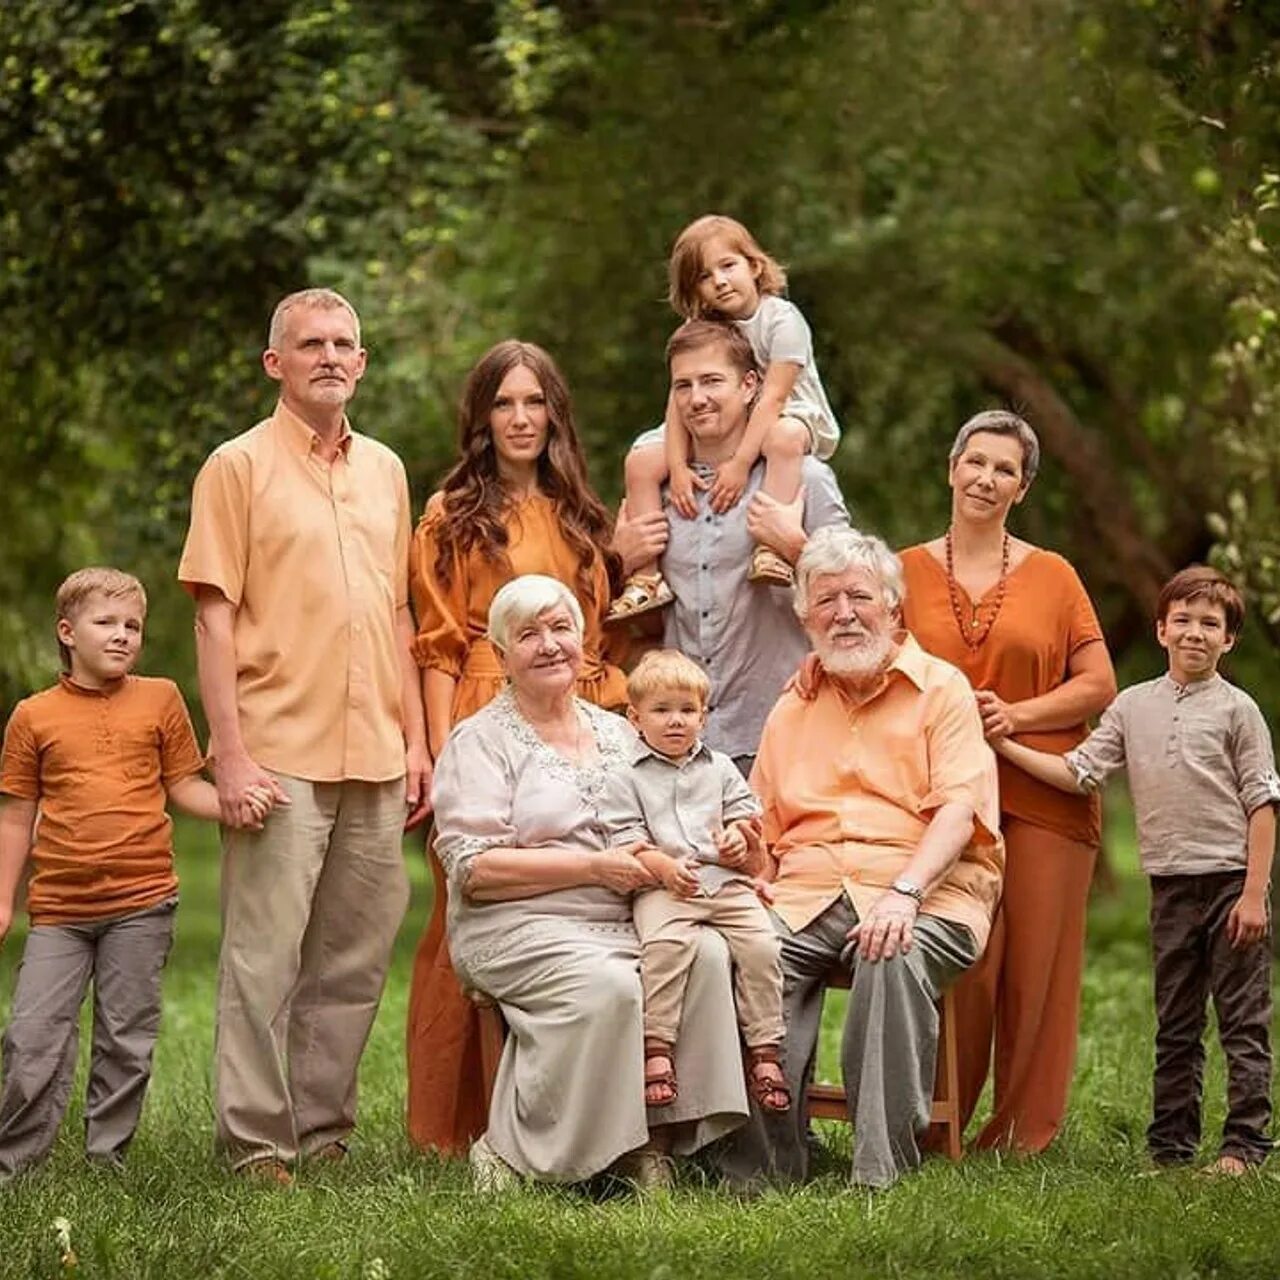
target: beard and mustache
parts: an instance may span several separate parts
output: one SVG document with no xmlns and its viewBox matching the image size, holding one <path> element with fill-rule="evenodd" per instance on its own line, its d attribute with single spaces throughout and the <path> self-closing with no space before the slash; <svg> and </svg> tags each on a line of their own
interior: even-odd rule
<svg viewBox="0 0 1280 1280">
<path fill-rule="evenodd" d="M 890 630 L 870 631 L 859 629 L 812 637 L 815 649 L 822 666 L 827 673 L 857 685 L 869 684 L 882 675 L 892 660 L 895 650 L 895 643 Z M 857 639 L 857 644 L 852 647 L 837 646 L 833 641 L 845 637 Z"/>
</svg>

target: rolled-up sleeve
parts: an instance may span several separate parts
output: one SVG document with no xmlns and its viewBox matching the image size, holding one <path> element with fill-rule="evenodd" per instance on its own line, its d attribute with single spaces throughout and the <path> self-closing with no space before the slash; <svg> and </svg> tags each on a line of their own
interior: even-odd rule
<svg viewBox="0 0 1280 1280">
<path fill-rule="evenodd" d="M 409 560 L 409 578 L 417 629 L 412 652 L 420 667 L 440 671 L 456 679 L 460 677 L 467 647 L 466 625 L 467 590 L 461 557 L 453 555 L 449 583 L 442 582 L 437 571 L 438 533 L 443 517 L 443 510 L 437 499 L 433 499 L 414 533 Z"/>
<path fill-rule="evenodd" d="M 448 875 L 451 893 L 463 892 L 471 859 L 489 849 L 516 845 L 516 832 L 512 817 L 513 776 L 501 751 L 470 721 L 464 721 L 452 732 L 435 767 L 432 794 L 436 828 L 435 850 Z"/>
<path fill-rule="evenodd" d="M 1125 697 L 1122 693 L 1104 712 L 1097 726 L 1083 743 L 1065 754 L 1064 759 L 1073 772 L 1082 789 L 1090 792 L 1101 788 L 1114 773 L 1126 765 Z"/>
<path fill-rule="evenodd" d="M 639 842 L 650 843 L 652 838 L 646 822 L 636 780 L 631 769 L 609 772 L 599 803 L 598 818 L 609 846 L 616 848 Z"/>
<path fill-rule="evenodd" d="M 975 696 L 964 676 L 955 671 L 954 676 L 939 686 L 925 723 L 928 744 L 929 788 L 920 806 L 921 814 L 931 814 L 946 804 L 963 804 L 971 808 L 975 821 L 974 842 L 991 844 L 999 840 L 999 798 L 995 756 L 985 739 Z"/>
<path fill-rule="evenodd" d="M 1277 776 L 1271 739 L 1265 720 L 1255 703 L 1250 702 L 1238 708 L 1231 738 L 1231 750 L 1242 805 L 1247 815 L 1264 806 L 1280 804 L 1280 777 Z"/>
</svg>

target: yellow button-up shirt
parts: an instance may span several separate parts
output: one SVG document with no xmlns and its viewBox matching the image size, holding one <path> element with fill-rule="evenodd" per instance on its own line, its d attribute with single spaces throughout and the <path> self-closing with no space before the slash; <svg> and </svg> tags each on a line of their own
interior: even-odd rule
<svg viewBox="0 0 1280 1280">
<path fill-rule="evenodd" d="M 190 527 L 177 576 L 191 592 L 203 584 L 217 588 L 236 608 L 234 633 L 240 725 L 246 749 L 260 766 L 312 781 L 388 781 L 405 774 L 402 697 L 395 614 L 408 600 L 409 495 L 403 464 L 389 448 L 347 428 L 333 461 L 323 458 L 318 435 L 281 402 L 269 419 L 218 448 L 205 463 L 195 481 Z"/>
<path fill-rule="evenodd" d="M 974 836 L 944 880 L 927 895 L 923 911 L 967 926 L 984 948 L 1001 888 L 1005 852 L 998 828 L 998 798 L 995 756 L 985 741 L 974 695 L 965 677 L 950 664 L 928 655 L 907 635 L 878 690 L 859 705 L 824 675 L 810 701 L 791 691 L 783 693 L 765 725 L 751 782 L 764 807 L 764 835 L 777 861 L 774 910 L 794 932 L 803 928 L 845 892 L 861 917 L 904 870 L 936 810 L 954 801 L 971 806 L 975 817 Z"/>
</svg>

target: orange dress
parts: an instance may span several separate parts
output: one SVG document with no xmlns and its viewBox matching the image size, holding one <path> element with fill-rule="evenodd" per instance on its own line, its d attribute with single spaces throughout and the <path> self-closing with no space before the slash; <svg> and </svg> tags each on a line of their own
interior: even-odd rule
<svg viewBox="0 0 1280 1280">
<path fill-rule="evenodd" d="M 514 505 L 508 521 L 507 565 L 472 550 L 467 556 L 454 552 L 449 583 L 441 583 L 436 574 L 437 536 L 443 517 L 443 498 L 437 493 L 429 502 L 414 535 L 410 555 L 410 585 L 419 626 L 414 653 L 421 668 L 441 670 L 456 681 L 451 712 L 454 725 L 489 703 L 505 682 L 495 652 L 486 637 L 489 606 L 498 590 L 514 577 L 533 572 L 553 577 L 576 589 L 579 560 L 562 534 L 554 502 L 538 493 Z M 435 889 L 432 915 L 416 953 L 409 1002 L 407 1033 L 408 1081 L 407 1120 L 410 1137 L 417 1145 L 447 1154 L 462 1153 L 486 1126 L 476 1011 L 459 986 L 450 962 L 445 926 L 446 888 L 442 868 L 432 852 L 429 857 Z M 605 658 L 602 620 L 611 596 L 603 557 L 596 557 L 591 600 L 579 599 L 584 613 L 583 663 L 578 685 L 579 696 L 609 709 L 626 705 L 625 675 Z"/>
<path fill-rule="evenodd" d="M 1054 1138 L 1063 1120 L 1075 1060 L 1087 898 L 1100 835 L 1100 805 L 1097 797 L 1072 796 L 1046 785 L 999 758 L 1001 826 L 1007 851 L 1003 897 L 984 956 L 955 986 L 963 1122 L 969 1119 L 988 1075 L 995 1040 L 995 1112 L 976 1140 L 978 1146 L 1009 1146 L 1021 1151 L 1040 1151 Z M 1006 577 L 1004 595 L 986 638 L 975 650 L 966 645 L 953 609 L 946 569 L 921 544 L 900 553 L 907 585 L 903 621 L 924 649 L 962 669 L 975 689 L 991 690 L 1008 703 L 1042 696 L 1065 682 L 1071 657 L 1082 646 L 1104 639 L 1089 597 L 1070 563 L 1054 553 L 1035 549 Z M 1065 729 L 1016 735 L 1016 740 L 1040 750 L 1062 754 L 1082 741 L 1088 729 L 1082 724 Z M 962 620 L 978 619 L 978 635 L 997 606 L 998 585 L 975 604 L 957 584 Z"/>
</svg>

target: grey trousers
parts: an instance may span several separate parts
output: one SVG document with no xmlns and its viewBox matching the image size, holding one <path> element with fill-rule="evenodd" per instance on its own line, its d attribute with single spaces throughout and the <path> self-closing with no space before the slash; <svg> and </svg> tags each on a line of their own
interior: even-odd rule
<svg viewBox="0 0 1280 1280">
<path fill-rule="evenodd" d="M 3 1084 L 0 1090 L 0 1176 L 11 1175 L 42 1161 L 50 1152 L 66 1110 L 76 1066 L 80 1008 L 91 977 L 94 990 L 93 1044 L 86 1102 L 86 1151 L 91 1159 L 114 1163 L 123 1158 L 138 1124 L 150 1076 L 150 1066 L 161 1014 L 161 974 L 172 943 L 176 897 L 155 906 L 120 918 L 78 924 L 33 926 L 28 936 L 18 974 L 10 1021 L 2 1039 Z"/>
<path fill-rule="evenodd" d="M 763 1113 L 753 1101 L 750 1123 L 726 1140 L 716 1155 L 719 1167 L 730 1183 L 747 1184 L 766 1178 L 783 1182 L 804 1181 L 809 1171 L 808 1128 L 804 1098 L 813 1074 L 822 1012 L 823 978 L 836 964 L 852 964 L 852 988 L 841 1043 L 841 1069 L 854 1133 L 852 1182 L 882 1188 L 921 1164 L 918 1137 L 928 1126 L 933 1091 L 939 1025 L 937 1002 L 944 988 L 978 958 L 973 935 L 965 926 L 923 913 L 917 918 L 913 949 L 888 961 L 856 962 L 846 938 L 858 918 L 847 896 L 843 896 L 797 934 L 774 916 L 781 939 L 787 1033 L 782 1062 L 795 1102 L 789 1113 Z"/>
<path fill-rule="evenodd" d="M 293 803 L 272 811 L 262 832 L 223 829 L 222 922 L 214 1069 L 217 1144 L 237 1167 L 266 1157 L 290 1161 L 348 1137 L 355 1124 L 358 1065 L 377 1012 L 396 932 L 407 906 L 409 890 L 401 849 L 404 816 L 404 781 L 315 783 L 275 774 Z"/>
</svg>

